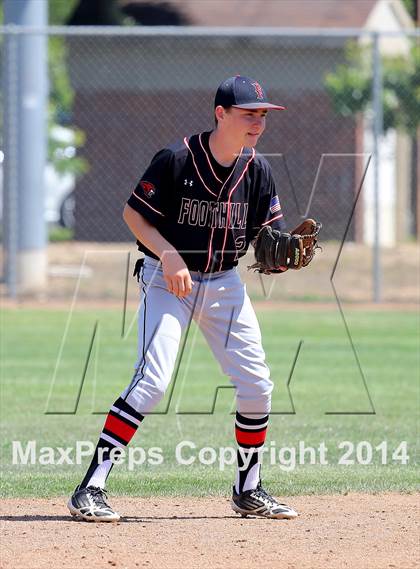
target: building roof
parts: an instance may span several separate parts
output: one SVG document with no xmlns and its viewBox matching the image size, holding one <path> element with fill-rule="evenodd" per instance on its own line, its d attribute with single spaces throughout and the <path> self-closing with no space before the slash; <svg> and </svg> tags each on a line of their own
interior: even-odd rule
<svg viewBox="0 0 420 569">
<path fill-rule="evenodd" d="M 363 28 L 377 2 L 399 3 L 399 0 L 165 0 L 120 0 L 121 5 L 138 5 L 150 10 L 155 13 L 159 6 L 179 13 L 183 21 L 191 25 L 206 26 L 258 26 L 330 28 Z"/>
</svg>

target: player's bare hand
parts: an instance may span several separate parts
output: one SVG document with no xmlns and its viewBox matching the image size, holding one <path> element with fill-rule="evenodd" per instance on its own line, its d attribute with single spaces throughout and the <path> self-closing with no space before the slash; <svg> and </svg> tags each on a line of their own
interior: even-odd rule
<svg viewBox="0 0 420 569">
<path fill-rule="evenodd" d="M 170 292 L 181 298 L 188 296 L 192 291 L 192 287 L 193 285 L 190 273 L 185 263 L 180 255 L 174 252 L 163 255 L 162 262 L 163 275 L 169 292 Z"/>
</svg>

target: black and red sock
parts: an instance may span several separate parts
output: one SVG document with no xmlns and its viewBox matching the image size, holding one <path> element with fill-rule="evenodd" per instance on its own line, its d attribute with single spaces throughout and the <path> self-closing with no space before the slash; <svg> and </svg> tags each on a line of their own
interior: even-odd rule
<svg viewBox="0 0 420 569">
<path fill-rule="evenodd" d="M 238 465 L 235 485 L 235 489 L 237 493 L 256 488 L 260 480 L 260 475 L 262 456 L 262 451 L 265 441 L 269 415 L 265 415 L 258 418 L 245 416 L 237 412 L 235 422 L 235 432 L 238 445 L 237 459 Z"/>
<path fill-rule="evenodd" d="M 106 480 L 112 468 L 113 464 L 110 455 L 113 449 L 118 448 L 125 448 L 136 432 L 138 427 L 145 417 L 139 413 L 124 400 L 120 397 L 113 405 L 108 414 L 90 465 L 85 476 L 80 485 L 81 487 L 92 486 L 105 487 Z"/>
</svg>

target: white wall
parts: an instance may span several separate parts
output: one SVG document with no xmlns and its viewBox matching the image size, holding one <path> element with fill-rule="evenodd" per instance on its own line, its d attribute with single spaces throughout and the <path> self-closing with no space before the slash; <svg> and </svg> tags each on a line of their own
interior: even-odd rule
<svg viewBox="0 0 420 569">
<path fill-rule="evenodd" d="M 394 246 L 396 242 L 396 198 L 397 194 L 396 181 L 396 146 L 397 136 L 395 130 L 389 130 L 385 136 L 381 140 L 379 148 L 380 159 L 379 182 L 379 241 L 382 246 Z M 363 241 L 368 244 L 373 244 L 374 233 L 374 164 L 372 160 L 369 166 L 362 192 L 363 210 L 364 214 L 363 233 Z M 373 137 L 370 129 L 365 129 L 364 134 L 364 151 L 368 153 L 373 153 Z"/>
</svg>

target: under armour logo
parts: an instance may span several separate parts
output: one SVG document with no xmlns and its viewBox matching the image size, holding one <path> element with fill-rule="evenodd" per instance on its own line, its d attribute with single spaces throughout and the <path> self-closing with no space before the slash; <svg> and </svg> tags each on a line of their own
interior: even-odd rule
<svg viewBox="0 0 420 569">
<path fill-rule="evenodd" d="M 192 187 L 193 185 L 193 181 L 191 180 L 184 179 L 184 186 L 188 186 Z"/>
</svg>

